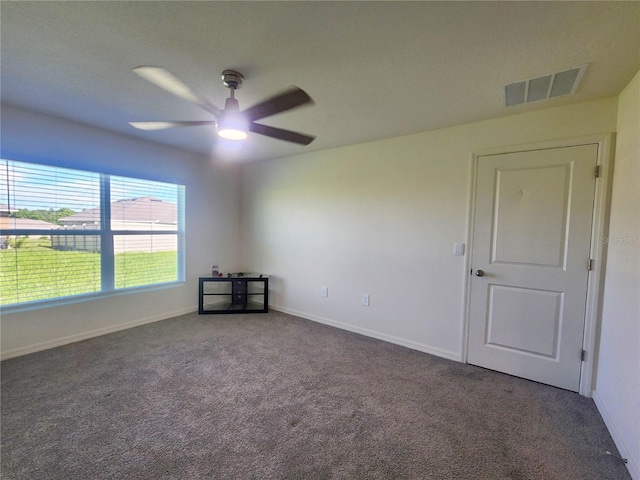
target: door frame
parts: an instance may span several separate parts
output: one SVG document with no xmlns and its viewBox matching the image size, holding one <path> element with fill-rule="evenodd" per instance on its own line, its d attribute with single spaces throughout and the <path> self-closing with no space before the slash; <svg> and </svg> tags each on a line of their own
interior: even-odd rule
<svg viewBox="0 0 640 480">
<path fill-rule="evenodd" d="M 472 152 L 468 204 L 468 212 L 466 240 L 468 246 L 465 267 L 464 296 L 461 355 L 461 361 L 468 364 L 468 346 L 470 319 L 470 299 L 471 278 L 470 273 L 473 263 L 472 253 L 473 249 L 478 167 L 479 158 L 485 156 L 597 144 L 597 165 L 599 169 L 599 176 L 596 181 L 591 233 L 590 257 L 593 261 L 593 266 L 588 275 L 585 321 L 583 337 L 583 349 L 586 353 L 580 373 L 579 394 L 590 398 L 592 395 L 596 355 L 596 342 L 600 332 L 602 298 L 606 257 L 605 239 L 608 231 L 613 161 L 614 133 L 599 134 L 511 146 L 506 146 L 479 150 Z"/>
</svg>

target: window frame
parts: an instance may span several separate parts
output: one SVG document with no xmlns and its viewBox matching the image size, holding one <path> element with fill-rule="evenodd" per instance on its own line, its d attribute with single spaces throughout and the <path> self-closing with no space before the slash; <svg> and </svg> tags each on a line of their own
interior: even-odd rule
<svg viewBox="0 0 640 480">
<path fill-rule="evenodd" d="M 140 293 L 184 285 L 186 281 L 186 230 L 185 226 L 186 196 L 186 184 L 127 173 L 106 172 L 54 163 L 31 160 L 18 160 L 13 156 L 3 154 L 0 159 L 4 162 L 14 162 L 93 173 L 99 175 L 100 211 L 100 225 L 98 229 L 90 230 L 77 229 L 71 230 L 48 230 L 21 228 L 6 228 L 1 230 L 2 236 L 38 236 L 47 231 L 47 235 L 72 236 L 92 236 L 100 238 L 100 290 L 98 291 L 2 305 L 0 307 L 3 313 L 11 313 L 35 309 L 46 308 L 134 293 Z M 125 179 L 164 183 L 175 186 L 177 191 L 177 222 L 175 230 L 113 230 L 111 222 L 111 176 Z M 115 288 L 115 266 L 114 237 L 132 235 L 175 235 L 177 239 L 177 279 L 172 281 L 120 288 Z"/>
</svg>

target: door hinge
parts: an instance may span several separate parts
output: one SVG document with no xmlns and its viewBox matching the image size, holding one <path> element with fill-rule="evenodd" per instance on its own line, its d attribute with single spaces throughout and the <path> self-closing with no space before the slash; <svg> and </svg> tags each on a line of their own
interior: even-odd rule
<svg viewBox="0 0 640 480">
<path fill-rule="evenodd" d="M 593 270 L 593 259 L 589 259 L 588 264 L 588 269 L 589 271 Z"/>
<path fill-rule="evenodd" d="M 600 175 L 600 165 L 599 165 L 595 167 L 595 176 L 597 179 Z"/>
<path fill-rule="evenodd" d="M 583 349 L 581 352 L 581 361 L 583 361 L 584 362 L 586 358 L 586 350 Z"/>
</svg>

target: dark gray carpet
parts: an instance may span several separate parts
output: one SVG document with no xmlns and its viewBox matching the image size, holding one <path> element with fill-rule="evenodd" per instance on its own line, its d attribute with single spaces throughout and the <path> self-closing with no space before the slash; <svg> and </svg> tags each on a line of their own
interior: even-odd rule
<svg viewBox="0 0 640 480">
<path fill-rule="evenodd" d="M 573 393 L 439 358 L 283 314 L 274 313 L 257 315 L 209 316 L 188 315 L 5 361 L 2 365 L 2 479 L 343 479 L 630 479 L 623 464 L 604 452 L 617 451 L 592 401 Z"/>
</svg>

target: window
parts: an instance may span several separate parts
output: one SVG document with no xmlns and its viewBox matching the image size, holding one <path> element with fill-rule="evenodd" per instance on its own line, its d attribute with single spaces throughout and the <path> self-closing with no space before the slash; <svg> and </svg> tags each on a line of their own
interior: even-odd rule
<svg viewBox="0 0 640 480">
<path fill-rule="evenodd" d="M 117 291 L 130 288 L 184 281 L 184 186 L 173 184 L 8 160 L 0 160 L 0 305 L 5 306 L 91 294 Z"/>
</svg>

